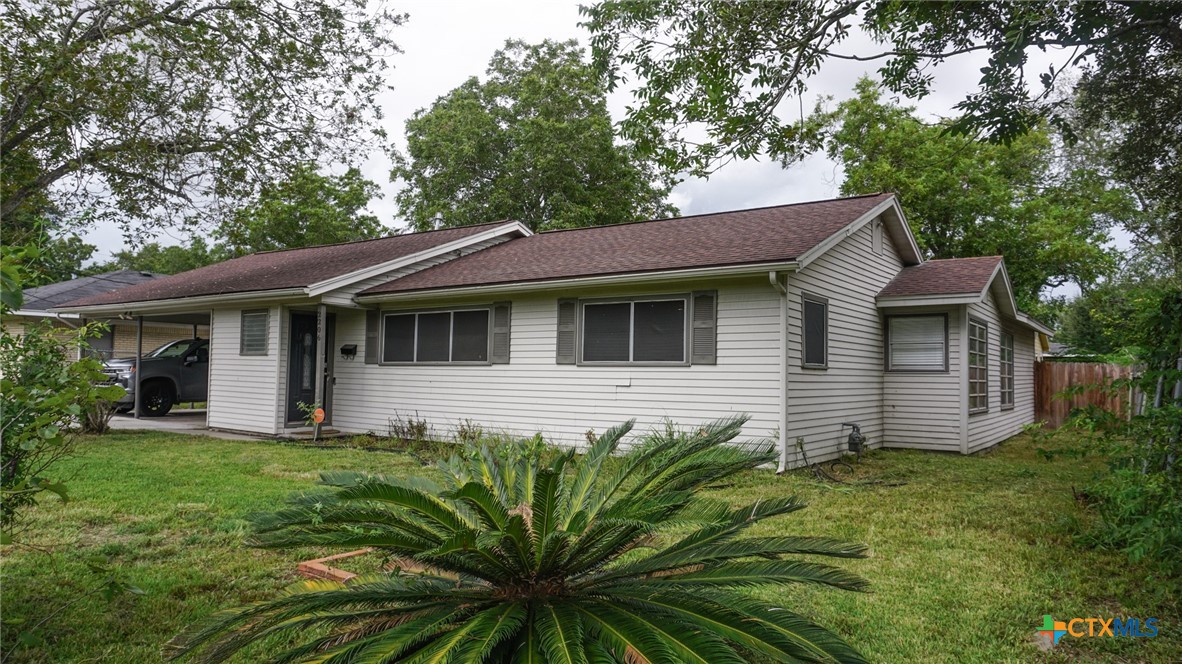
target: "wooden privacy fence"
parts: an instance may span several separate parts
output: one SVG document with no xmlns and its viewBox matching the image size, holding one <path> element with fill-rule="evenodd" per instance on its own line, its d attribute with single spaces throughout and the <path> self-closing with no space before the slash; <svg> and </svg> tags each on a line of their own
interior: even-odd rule
<svg viewBox="0 0 1182 664">
<path fill-rule="evenodd" d="M 1079 386 L 1104 386 L 1118 378 L 1127 378 L 1131 376 L 1131 367 L 1097 363 L 1040 361 L 1035 363 L 1035 419 L 1045 421 L 1050 428 L 1060 427 L 1074 409 L 1097 406 L 1121 416 L 1127 415 L 1129 406 L 1129 395 L 1127 390 L 1112 390 L 1090 389 L 1067 396 L 1056 396 L 1068 388 Z"/>
</svg>

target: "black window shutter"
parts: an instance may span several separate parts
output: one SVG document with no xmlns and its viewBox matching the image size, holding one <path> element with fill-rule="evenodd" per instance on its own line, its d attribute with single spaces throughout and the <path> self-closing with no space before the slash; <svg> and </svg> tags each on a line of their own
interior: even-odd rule
<svg viewBox="0 0 1182 664">
<path fill-rule="evenodd" d="M 577 317 L 578 303 L 577 299 L 559 299 L 557 310 L 556 364 L 576 364 Z"/>
<path fill-rule="evenodd" d="M 364 362 L 367 364 L 378 364 L 379 358 L 380 310 L 366 310 L 366 317 L 365 342 L 365 349 Z"/>
<path fill-rule="evenodd" d="M 692 323 L 692 364 L 713 365 L 717 363 L 716 351 L 717 309 L 717 291 L 695 291 L 692 296 L 693 300 Z"/>
<path fill-rule="evenodd" d="M 510 359 L 511 302 L 497 302 L 492 305 L 492 347 L 490 358 L 491 364 L 508 364 Z"/>
</svg>

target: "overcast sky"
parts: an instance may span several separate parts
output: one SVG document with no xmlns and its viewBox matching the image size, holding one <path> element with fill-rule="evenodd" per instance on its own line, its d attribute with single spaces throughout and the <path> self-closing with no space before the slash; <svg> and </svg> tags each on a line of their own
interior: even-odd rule
<svg viewBox="0 0 1182 664">
<path fill-rule="evenodd" d="M 585 46 L 588 34 L 581 28 L 577 2 L 525 0 L 500 1 L 393 0 L 390 5 L 409 14 L 409 20 L 393 34 L 403 53 L 391 57 L 388 73 L 393 90 L 384 97 L 385 129 L 400 147 L 404 145 L 404 123 L 416 110 L 428 106 L 472 75 L 482 76 L 492 53 L 512 38 L 529 41 L 577 39 Z M 674 189 L 671 200 L 685 215 L 837 197 L 842 177 L 839 166 L 824 157 L 813 157 L 786 170 L 774 162 L 754 160 L 730 163 L 707 180 L 689 179 Z M 951 106 L 975 88 L 984 57 L 974 55 L 957 57 L 937 68 L 933 94 L 922 100 L 905 100 L 930 118 L 952 115 Z M 810 83 L 803 107 L 810 109 L 818 96 L 830 95 L 839 100 L 850 96 L 856 80 L 865 73 L 873 73 L 875 64 L 833 60 Z M 405 226 L 392 203 L 399 184 L 389 182 L 389 160 L 377 153 L 363 168 L 366 176 L 381 185 L 385 197 L 370 204 L 373 212 L 391 229 Z M 125 248 L 122 235 L 115 227 L 99 227 L 86 237 L 99 248 L 95 258 L 104 261 L 110 253 Z M 865 36 L 856 35 L 842 50 L 872 52 L 873 46 Z M 608 101 L 614 116 L 619 121 L 628 98 L 627 93 L 618 93 Z M 1044 71 L 1050 60 L 1035 57 L 1031 63 L 1031 71 Z M 176 243 L 180 238 L 164 236 L 157 239 L 166 244 Z M 791 109 L 799 107 L 793 98 Z"/>
</svg>

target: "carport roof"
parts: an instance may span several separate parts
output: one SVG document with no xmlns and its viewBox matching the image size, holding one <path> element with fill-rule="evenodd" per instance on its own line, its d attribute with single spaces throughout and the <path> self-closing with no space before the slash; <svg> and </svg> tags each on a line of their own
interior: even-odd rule
<svg viewBox="0 0 1182 664">
<path fill-rule="evenodd" d="M 70 308 L 119 304 L 305 287 L 435 248 L 485 232 L 506 221 L 433 231 L 391 236 L 372 240 L 256 253 L 227 261 L 100 294 L 61 303 L 55 306 Z"/>
</svg>

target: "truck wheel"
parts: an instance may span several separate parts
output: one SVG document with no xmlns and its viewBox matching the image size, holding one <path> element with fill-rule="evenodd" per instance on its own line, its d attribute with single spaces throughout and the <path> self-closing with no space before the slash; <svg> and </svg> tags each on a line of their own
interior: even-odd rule
<svg viewBox="0 0 1182 664">
<path fill-rule="evenodd" d="M 141 399 L 141 415 L 145 417 L 160 417 L 166 415 L 171 409 L 174 403 L 171 387 L 162 382 L 151 382 L 141 387 L 143 391 Z"/>
</svg>

